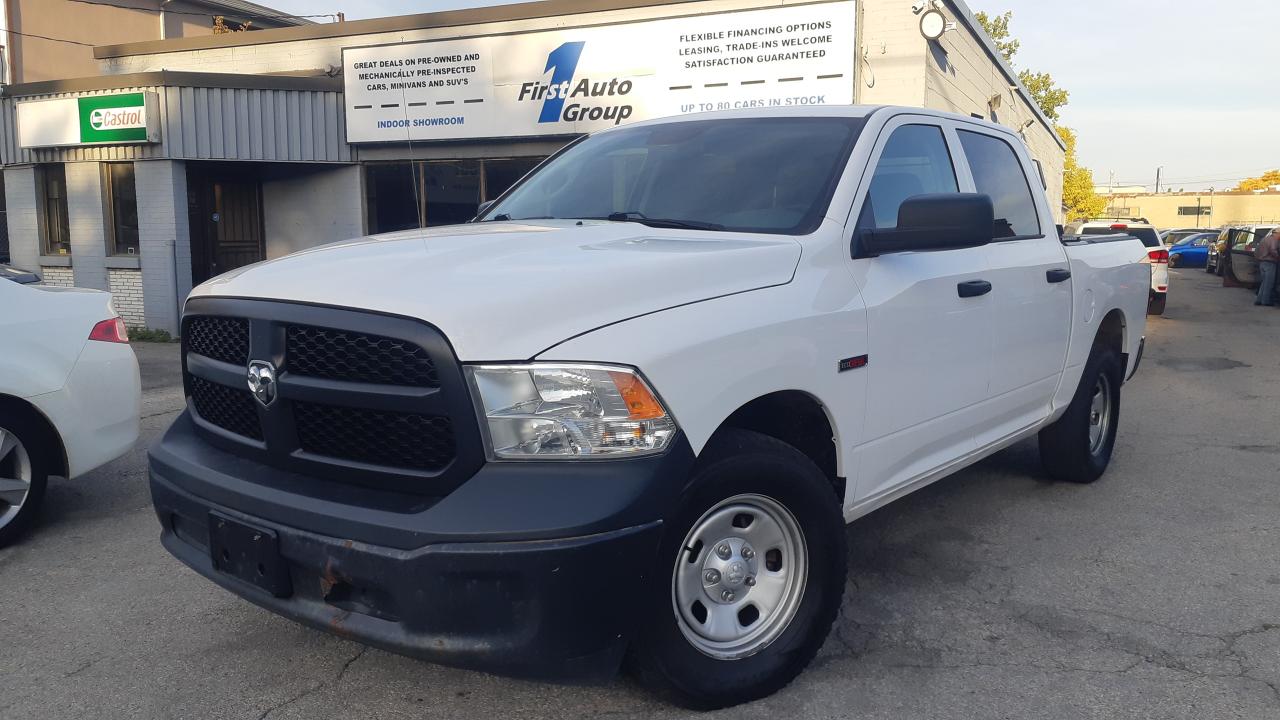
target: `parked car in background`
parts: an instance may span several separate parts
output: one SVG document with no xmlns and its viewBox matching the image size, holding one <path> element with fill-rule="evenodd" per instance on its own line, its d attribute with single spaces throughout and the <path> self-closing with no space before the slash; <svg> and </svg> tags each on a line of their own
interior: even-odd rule
<svg viewBox="0 0 1280 720">
<path fill-rule="evenodd" d="M 1206 272 L 1221 276 L 1223 273 L 1223 265 L 1221 258 L 1224 249 L 1231 234 L 1232 227 L 1224 227 L 1218 233 L 1215 239 L 1210 241 L 1207 247 L 1206 266 Z"/>
<path fill-rule="evenodd" d="M 41 282 L 41 278 L 37 273 L 13 267 L 6 264 L 0 264 L 0 279 L 12 281 L 21 284 L 28 284 Z"/>
<path fill-rule="evenodd" d="M 1065 235 L 1108 235 L 1118 233 L 1123 233 L 1138 238 L 1148 250 L 1147 256 L 1141 260 L 1151 268 L 1150 288 L 1148 310 L 1149 314 L 1162 315 L 1165 311 L 1169 281 L 1168 267 L 1169 251 L 1162 243 L 1155 228 L 1143 218 L 1134 219 L 1098 219 L 1069 223 L 1064 230 Z"/>
<path fill-rule="evenodd" d="M 1179 240 L 1169 248 L 1169 267 L 1201 267 L 1206 265 L 1209 245 L 1217 239 L 1217 233 L 1211 232 L 1191 234 Z"/>
<path fill-rule="evenodd" d="M 1275 228 L 1276 224 L 1266 224 L 1246 225 L 1230 228 L 1225 237 L 1219 236 L 1218 253 L 1218 262 L 1222 269 L 1219 274 L 1240 284 L 1248 286 L 1256 286 L 1260 281 L 1258 264 L 1253 252 L 1264 237 Z"/>
<path fill-rule="evenodd" d="M 1217 233 L 1217 229 L 1205 228 L 1176 228 L 1162 231 L 1159 235 L 1161 242 L 1165 245 L 1171 247 L 1188 237 L 1194 235 L 1206 233 Z"/>
<path fill-rule="evenodd" d="M 127 452 L 139 437 L 140 393 L 139 369 L 122 321 L 113 309 L 110 295 L 101 291 L 0 281 L 0 547 L 12 542 L 28 528 L 41 506 L 49 476 L 78 477 Z"/>
</svg>

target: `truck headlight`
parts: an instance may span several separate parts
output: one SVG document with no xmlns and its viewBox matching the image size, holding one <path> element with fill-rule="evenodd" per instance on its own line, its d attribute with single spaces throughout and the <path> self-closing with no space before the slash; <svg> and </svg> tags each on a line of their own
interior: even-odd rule
<svg viewBox="0 0 1280 720">
<path fill-rule="evenodd" d="M 503 459 L 629 458 L 663 451 L 676 433 L 675 423 L 642 377 L 634 370 L 623 366 L 548 364 L 467 366 L 467 374 L 487 427 L 487 440 L 492 457 Z"/>
</svg>

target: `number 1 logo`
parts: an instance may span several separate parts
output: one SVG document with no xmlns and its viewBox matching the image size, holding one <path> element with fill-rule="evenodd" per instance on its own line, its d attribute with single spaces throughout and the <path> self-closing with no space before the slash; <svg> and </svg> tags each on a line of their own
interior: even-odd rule
<svg viewBox="0 0 1280 720">
<path fill-rule="evenodd" d="M 538 123 L 558 122 L 561 118 L 564 102 L 564 95 L 568 93 L 558 91 L 563 82 L 566 89 L 573 79 L 585 42 L 577 41 L 564 43 L 549 53 L 544 73 L 554 70 L 549 86 L 555 90 L 555 96 L 544 100 Z"/>
</svg>

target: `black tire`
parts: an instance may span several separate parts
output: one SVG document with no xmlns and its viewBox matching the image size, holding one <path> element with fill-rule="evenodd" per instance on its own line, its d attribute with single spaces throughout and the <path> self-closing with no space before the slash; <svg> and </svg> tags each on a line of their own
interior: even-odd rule
<svg viewBox="0 0 1280 720">
<path fill-rule="evenodd" d="M 841 505 L 828 478 L 808 457 L 789 445 L 771 437 L 750 431 L 731 429 L 718 433 L 701 455 L 693 477 L 678 506 L 667 521 L 642 624 L 629 652 L 628 667 L 642 684 L 680 706 L 701 711 L 722 708 L 766 697 L 786 686 L 812 661 L 828 634 L 839 609 L 847 574 L 845 533 Z M 802 530 L 808 561 L 807 576 L 793 618 L 773 641 L 748 656 L 735 659 L 718 659 L 696 648 L 684 635 L 675 611 L 674 563 L 686 562 L 685 538 L 707 511 L 728 498 L 753 493 L 776 501 L 792 514 Z"/>
<path fill-rule="evenodd" d="M 31 482 L 26 498 L 18 512 L 0 528 L 0 547 L 4 547 L 19 539 L 27 532 L 38 515 L 45 495 L 53 445 L 39 428 L 38 422 L 27 413 L 0 407 L 0 431 L 13 434 L 23 446 L 27 460 L 30 464 Z M 0 458 L 0 477 L 4 477 L 10 466 L 16 459 L 12 454 Z M 0 519 L 12 506 L 0 500 Z"/>
<path fill-rule="evenodd" d="M 1093 483 L 1104 473 L 1112 457 L 1119 420 L 1120 392 L 1123 370 L 1119 356 L 1112 349 L 1095 346 L 1086 364 L 1077 390 L 1065 414 L 1038 434 L 1041 461 L 1047 473 L 1056 480 L 1080 483 Z M 1101 433 L 1101 444 L 1096 448 L 1091 447 L 1090 429 L 1094 395 L 1101 381 L 1104 377 L 1109 397 L 1107 424 Z"/>
<path fill-rule="evenodd" d="M 1167 301 L 1167 293 L 1153 293 L 1149 299 L 1147 314 L 1152 315 L 1164 315 Z"/>
<path fill-rule="evenodd" d="M 1169 255 L 1169 268 L 1175 268 L 1179 267 L 1180 263 L 1180 255 Z"/>
<path fill-rule="evenodd" d="M 1215 268 L 1209 263 L 1206 258 L 1205 273 L 1215 273 Z"/>
</svg>

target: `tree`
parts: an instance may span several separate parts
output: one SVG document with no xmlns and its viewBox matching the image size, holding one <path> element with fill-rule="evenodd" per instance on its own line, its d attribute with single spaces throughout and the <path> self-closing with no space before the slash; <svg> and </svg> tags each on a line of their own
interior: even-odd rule
<svg viewBox="0 0 1280 720">
<path fill-rule="evenodd" d="M 1264 190 L 1274 185 L 1280 185 L 1280 169 L 1268 171 L 1257 177 L 1246 179 L 1241 182 L 1233 189 L 1237 191 L 1247 191 Z"/>
<path fill-rule="evenodd" d="M 1019 78 L 1040 107 L 1045 116 L 1056 123 L 1060 118 L 1057 109 L 1067 104 L 1070 92 L 1057 86 L 1048 73 L 1033 73 L 1026 69 L 1019 71 Z"/>
<path fill-rule="evenodd" d="M 1058 109 L 1068 103 L 1069 92 L 1057 86 L 1050 74 L 1023 69 L 1017 74 L 1020 80 L 1046 117 L 1055 122 L 1059 120 Z M 1012 68 L 1013 58 L 1020 48 L 1020 41 L 1012 37 L 1009 27 L 1012 17 L 1012 11 L 1007 11 L 1000 15 L 992 17 L 983 12 L 975 13 L 975 18 L 991 38 L 997 49 Z"/>
<path fill-rule="evenodd" d="M 993 41 L 997 49 L 1008 63 L 1012 66 L 1012 59 L 1020 47 L 1020 41 L 1012 38 L 1009 29 L 1009 24 L 1012 18 L 1012 11 L 1008 11 L 993 18 L 980 11 L 974 14 L 976 19 Z"/>
<path fill-rule="evenodd" d="M 1095 192 L 1092 172 L 1087 168 L 1079 165 L 1076 153 L 1077 140 L 1074 131 L 1064 126 L 1058 125 L 1054 127 L 1066 146 L 1063 180 L 1063 201 L 1067 222 L 1101 216 L 1105 208 L 1107 199 Z"/>
</svg>

